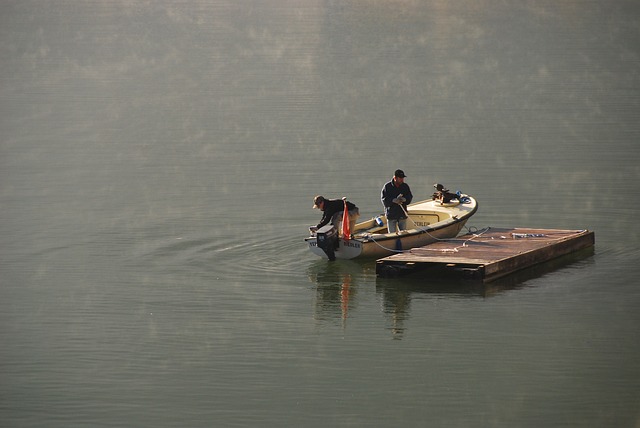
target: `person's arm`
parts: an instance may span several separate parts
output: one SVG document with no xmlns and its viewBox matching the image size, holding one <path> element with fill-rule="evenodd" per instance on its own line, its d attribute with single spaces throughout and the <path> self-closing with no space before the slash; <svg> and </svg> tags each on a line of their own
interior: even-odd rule
<svg viewBox="0 0 640 428">
<path fill-rule="evenodd" d="M 410 188 L 408 185 L 406 185 L 405 194 L 403 194 L 403 197 L 406 199 L 405 206 L 411 203 L 413 198 Z"/>
<path fill-rule="evenodd" d="M 316 227 L 318 229 L 324 226 L 329 223 L 330 219 L 331 218 L 327 215 L 327 211 L 323 211 L 323 215 L 320 222 Z"/>
<path fill-rule="evenodd" d="M 387 208 L 391 207 L 393 202 L 392 203 L 393 196 L 388 193 L 390 193 L 388 190 L 387 185 L 385 185 L 382 190 L 381 193 L 381 200 L 384 207 Z"/>
<path fill-rule="evenodd" d="M 332 219 L 335 213 L 343 210 L 343 201 L 339 200 L 340 201 L 332 200 L 325 200 L 324 207 L 323 216 L 320 223 L 319 222 L 318 228 L 322 227 L 328 224 Z"/>
</svg>

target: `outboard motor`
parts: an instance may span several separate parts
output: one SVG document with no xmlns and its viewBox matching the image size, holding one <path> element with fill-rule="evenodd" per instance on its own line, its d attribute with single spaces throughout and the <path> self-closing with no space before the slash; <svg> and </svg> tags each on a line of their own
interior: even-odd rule
<svg viewBox="0 0 640 428">
<path fill-rule="evenodd" d="M 323 250 L 328 257 L 330 261 L 335 261 L 335 251 L 338 247 L 338 233 L 334 225 L 328 224 L 317 230 L 316 234 L 317 246 Z"/>
</svg>

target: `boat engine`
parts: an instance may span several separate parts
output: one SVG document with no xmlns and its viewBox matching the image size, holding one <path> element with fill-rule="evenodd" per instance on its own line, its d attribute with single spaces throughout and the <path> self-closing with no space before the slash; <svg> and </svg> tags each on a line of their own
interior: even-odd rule
<svg viewBox="0 0 640 428">
<path fill-rule="evenodd" d="M 328 257 L 330 261 L 335 261 L 335 251 L 338 247 L 338 232 L 334 225 L 328 224 L 317 230 L 316 235 L 317 246 L 323 250 Z"/>
</svg>

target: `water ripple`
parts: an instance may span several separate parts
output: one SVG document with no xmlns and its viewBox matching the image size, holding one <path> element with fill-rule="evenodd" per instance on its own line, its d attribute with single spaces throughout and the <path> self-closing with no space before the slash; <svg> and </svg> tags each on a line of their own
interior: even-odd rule
<svg viewBox="0 0 640 428">
<path fill-rule="evenodd" d="M 238 237 L 191 237 L 167 238 L 145 245 L 144 249 L 139 249 L 135 258 L 139 262 L 162 266 L 170 266 L 174 268 L 195 268 L 202 272 L 215 272 L 220 275 L 247 276 L 257 276 L 267 274 L 275 274 L 287 276 L 297 275 L 306 268 L 311 257 L 301 237 L 286 235 L 252 235 Z"/>
</svg>

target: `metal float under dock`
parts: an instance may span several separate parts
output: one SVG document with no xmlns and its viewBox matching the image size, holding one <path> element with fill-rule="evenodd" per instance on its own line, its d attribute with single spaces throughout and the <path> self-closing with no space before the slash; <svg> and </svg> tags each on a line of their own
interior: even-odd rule
<svg viewBox="0 0 640 428">
<path fill-rule="evenodd" d="M 530 228 L 488 228 L 484 230 L 448 239 L 377 260 L 376 267 L 377 275 L 385 277 L 397 276 L 428 269 L 445 273 L 461 274 L 464 278 L 489 282 L 526 268 L 575 252 L 595 246 L 595 232 L 584 230 L 534 229 Z"/>
</svg>

